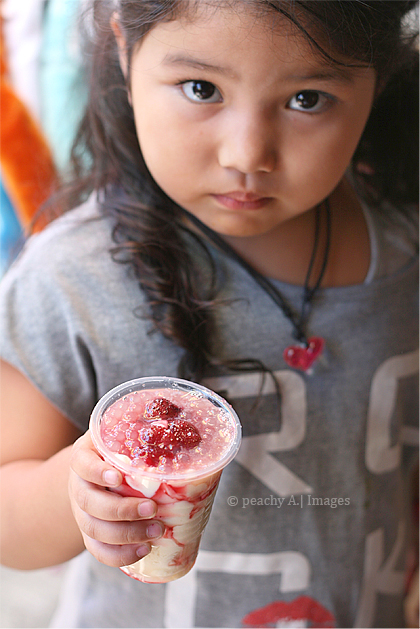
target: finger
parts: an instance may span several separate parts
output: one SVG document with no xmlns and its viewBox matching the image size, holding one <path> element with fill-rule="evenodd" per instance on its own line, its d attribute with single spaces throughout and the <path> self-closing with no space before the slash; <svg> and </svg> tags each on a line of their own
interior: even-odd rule
<svg viewBox="0 0 420 629">
<path fill-rule="evenodd" d="M 132 545 L 122 545 L 124 546 L 106 544 L 90 538 L 86 536 L 85 541 L 85 545 L 88 551 L 100 562 L 113 567 L 119 567 L 132 564 L 142 558 L 150 552 L 150 547 L 148 544 Z"/>
<path fill-rule="evenodd" d="M 119 494 L 111 492 L 106 489 L 88 482 L 80 478 L 71 472 L 72 477 L 70 483 L 72 496 L 81 510 L 98 519 L 114 521 L 133 521 L 143 519 L 149 519 L 155 516 L 157 507 L 156 503 L 151 500 L 133 497 L 124 497 Z"/>
<path fill-rule="evenodd" d="M 103 520 L 93 517 L 76 507 L 75 512 L 75 516 L 78 526 L 84 534 L 93 539 L 109 544 L 137 544 L 160 538 L 164 532 L 164 527 L 162 523 L 156 520 L 146 521 L 122 522 L 114 522 Z"/>
<path fill-rule="evenodd" d="M 103 460 L 95 449 L 90 436 L 90 431 L 88 431 L 74 443 L 70 464 L 71 467 L 76 474 L 82 478 L 94 484 L 106 487 L 116 487 L 122 484 L 123 478 L 121 473 L 108 463 Z"/>
</svg>

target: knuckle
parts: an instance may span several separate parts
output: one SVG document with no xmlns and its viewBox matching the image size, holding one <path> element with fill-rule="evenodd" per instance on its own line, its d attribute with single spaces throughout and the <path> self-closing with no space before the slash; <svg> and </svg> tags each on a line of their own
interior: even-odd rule
<svg viewBox="0 0 420 629">
<path fill-rule="evenodd" d="M 144 535 L 143 531 L 138 529 L 141 528 L 135 523 L 130 523 L 125 525 L 123 529 L 124 542 L 122 543 L 129 544 L 133 544 L 143 540 Z"/>
<path fill-rule="evenodd" d="M 69 463 L 70 469 L 74 475 L 80 478 L 84 478 L 86 476 L 85 469 L 85 465 L 83 460 L 83 456 L 81 455 L 80 450 L 72 450 Z"/>
<path fill-rule="evenodd" d="M 98 534 L 99 533 L 98 528 L 98 521 L 94 518 L 89 516 L 85 518 L 82 524 L 83 526 L 83 531 L 89 538 L 94 539 L 99 539 Z"/>
<path fill-rule="evenodd" d="M 69 464 L 71 469 L 76 473 L 77 462 L 78 454 L 78 439 L 73 445 L 71 451 Z"/>
<path fill-rule="evenodd" d="M 125 564 L 121 559 L 121 551 L 114 548 L 103 546 L 98 552 L 98 560 L 103 563 L 111 566 L 112 567 L 119 567 Z"/>
<path fill-rule="evenodd" d="M 136 554 L 134 548 L 126 547 L 122 547 L 117 550 L 116 559 L 118 562 L 118 566 L 122 566 L 127 565 L 133 563 L 139 559 Z"/>
<path fill-rule="evenodd" d="M 131 498 L 125 498 L 121 496 L 114 494 L 116 502 L 115 505 L 115 516 L 117 520 L 128 521 L 134 521 L 139 519 L 137 508 L 137 502 L 132 500 Z"/>
<path fill-rule="evenodd" d="M 70 463 L 71 463 L 78 460 L 77 459 L 80 454 L 81 450 L 83 450 L 83 445 L 86 439 L 86 435 L 84 434 L 74 441 L 71 451 L 70 459 Z"/>
<path fill-rule="evenodd" d="M 115 508 L 115 516 L 117 520 L 125 520 L 129 519 L 129 515 L 126 503 L 125 503 L 124 499 L 117 499 L 116 505 Z"/>
<path fill-rule="evenodd" d="M 90 499 L 86 484 L 75 474 L 71 474 L 68 487 L 70 499 L 71 503 L 74 508 L 75 504 L 78 508 L 78 509 L 84 512 L 89 513 L 91 508 L 90 505 Z"/>
<path fill-rule="evenodd" d="M 74 497 L 76 502 L 81 510 L 86 513 L 89 513 L 90 505 L 89 497 L 87 493 L 84 489 L 80 487 L 76 487 L 74 494 Z"/>
<path fill-rule="evenodd" d="M 125 546 L 117 546 L 108 544 L 87 538 L 85 540 L 85 547 L 98 561 L 111 567 L 119 567 L 133 563 L 138 560 L 135 550 L 135 547 Z"/>
<path fill-rule="evenodd" d="M 90 438 L 87 433 L 85 433 L 75 441 L 71 449 L 69 465 L 72 472 L 82 479 L 92 482 L 95 482 L 95 480 L 102 470 L 103 461 L 92 447 Z"/>
<path fill-rule="evenodd" d="M 91 539 L 105 543 L 118 545 L 133 544 L 137 543 L 142 540 L 144 536 L 133 523 L 108 521 L 103 521 L 86 514 L 81 523 L 83 532 Z"/>
</svg>

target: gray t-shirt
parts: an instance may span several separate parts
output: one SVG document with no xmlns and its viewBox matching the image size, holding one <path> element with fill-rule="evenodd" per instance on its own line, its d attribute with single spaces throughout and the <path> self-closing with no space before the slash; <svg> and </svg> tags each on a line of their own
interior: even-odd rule
<svg viewBox="0 0 420 629">
<path fill-rule="evenodd" d="M 268 376 L 256 404 L 262 381 L 259 373 L 210 374 L 202 383 L 228 397 L 242 420 L 244 440 L 237 458 L 225 469 L 195 567 L 186 577 L 165 585 L 146 585 L 130 579 L 117 569 L 102 565 L 86 552 L 73 560 L 53 627 L 266 627 L 279 626 L 402 627 L 405 549 L 408 535 L 405 483 L 408 463 L 416 451 L 418 344 L 416 227 L 390 210 L 388 220 L 365 207 L 371 241 L 371 266 L 364 284 L 320 290 L 310 318 L 310 334 L 325 338 L 326 351 L 311 375 L 295 371 L 284 364 L 283 351 L 292 341 L 290 323 L 245 270 L 216 250 L 211 250 L 224 275 L 214 346 L 219 355 L 230 359 L 253 358 L 262 361 L 276 376 L 282 395 L 280 414 L 272 380 Z M 148 320 L 136 315 L 146 302 L 127 266 L 113 262 L 108 251 L 112 245 L 110 220 L 98 216 L 94 199 L 68 214 L 31 239 L 2 282 L 0 292 L 0 334 L 3 358 L 24 373 L 59 410 L 84 431 L 94 404 L 109 389 L 131 378 L 157 374 L 175 376 L 182 351 L 158 333 L 151 333 Z M 275 282 L 285 296 L 297 309 L 302 299 L 302 287 Z"/>
</svg>

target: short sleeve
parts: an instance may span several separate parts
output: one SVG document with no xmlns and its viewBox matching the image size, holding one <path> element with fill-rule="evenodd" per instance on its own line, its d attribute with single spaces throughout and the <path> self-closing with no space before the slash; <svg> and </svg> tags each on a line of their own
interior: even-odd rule
<svg viewBox="0 0 420 629">
<path fill-rule="evenodd" d="M 90 413 L 98 397 L 95 369 L 90 349 L 89 330 L 93 315 L 87 306 L 86 293 L 90 287 L 86 272 L 87 252 L 91 246 L 88 230 L 82 230 L 78 237 L 76 227 L 69 227 L 69 217 L 64 221 L 31 238 L 0 284 L 0 333 L 2 358 L 20 371 L 70 420 L 82 430 L 87 428 Z"/>
</svg>

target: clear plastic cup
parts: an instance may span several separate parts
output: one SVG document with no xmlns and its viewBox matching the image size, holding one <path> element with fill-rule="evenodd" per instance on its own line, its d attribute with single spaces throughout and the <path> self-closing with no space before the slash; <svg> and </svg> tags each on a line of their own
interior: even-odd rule
<svg viewBox="0 0 420 629">
<path fill-rule="evenodd" d="M 238 452 L 241 441 L 241 426 L 235 411 L 223 398 L 203 386 L 184 380 L 167 377 L 147 377 L 129 381 L 112 389 L 99 400 L 92 413 L 90 423 L 91 434 L 94 445 L 103 458 L 123 473 L 124 479 L 123 485 L 115 490 L 122 494 L 153 499 L 158 505 L 156 518 L 165 524 L 165 533 L 160 539 L 154 540 L 149 554 L 135 563 L 120 569 L 128 575 L 140 581 L 151 583 L 163 583 L 177 579 L 187 574 L 194 564 L 198 553 L 201 537 L 208 520 L 222 471 Z M 202 434 L 210 433 L 207 449 L 209 456 L 197 457 L 197 451 L 188 451 L 189 466 L 181 465 L 181 469 L 170 469 L 166 466 L 150 467 L 137 458 L 135 464 L 126 456 L 117 453 L 106 446 L 101 434 L 101 421 L 109 422 L 109 413 L 129 412 L 154 395 L 167 398 L 178 405 L 189 409 L 189 414 L 194 413 L 194 424 Z M 220 420 L 226 446 L 215 448 L 214 457 L 211 449 L 212 437 L 210 423 L 215 427 Z M 219 438 L 213 430 L 215 444 Z M 107 411 L 118 400 L 120 404 Z"/>
</svg>

